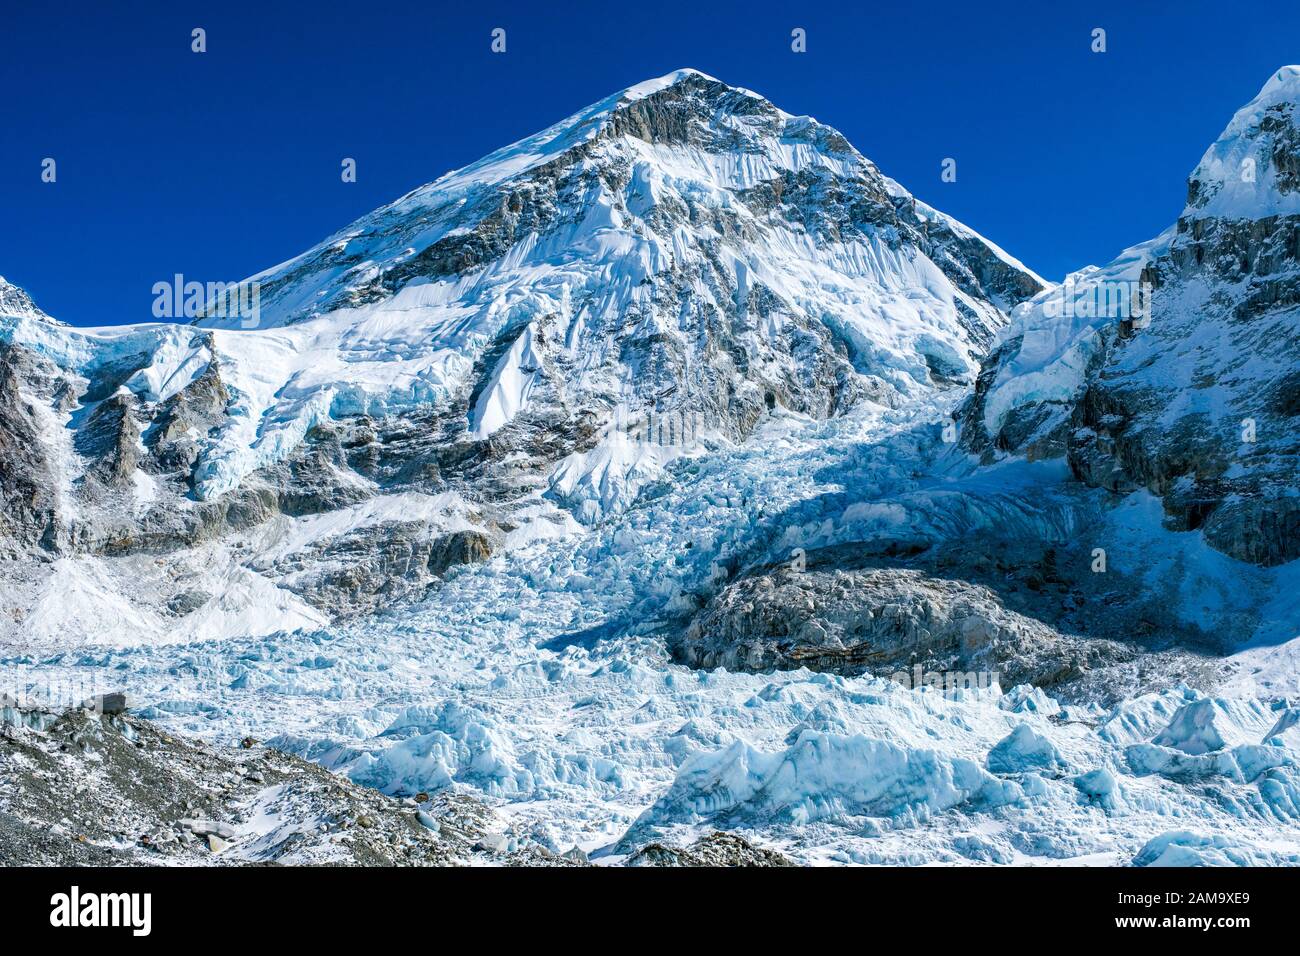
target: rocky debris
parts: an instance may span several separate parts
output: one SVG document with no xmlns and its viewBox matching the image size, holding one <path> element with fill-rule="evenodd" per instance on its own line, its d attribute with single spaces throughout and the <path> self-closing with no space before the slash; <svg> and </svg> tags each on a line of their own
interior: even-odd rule
<svg viewBox="0 0 1300 956">
<path fill-rule="evenodd" d="M 995 592 L 965 581 L 929 576 L 918 570 L 895 568 L 850 569 L 814 566 L 801 571 L 782 565 L 740 578 L 722 590 L 690 624 L 674 651 L 689 666 L 755 671 L 804 667 L 849 675 L 870 674 L 914 682 L 916 671 L 961 681 L 955 687 L 1013 686 L 1022 682 L 1051 687 L 1076 677 L 1093 668 L 1132 657 L 1131 651 L 1116 643 L 1067 637 L 1042 622 L 1005 608 Z"/>
<path fill-rule="evenodd" d="M 85 708 L 104 715 L 113 716 L 125 713 L 130 708 L 126 692 L 119 691 L 100 695 L 89 700 L 84 704 Z"/>
<path fill-rule="evenodd" d="M 59 714 L 8 707 L 0 742 L 0 862 L 5 865 L 312 864 L 375 865 L 463 865 L 476 859 L 518 865 L 571 865 L 575 863 L 521 838 L 510 853 L 477 851 L 474 846 L 492 838 L 482 827 L 493 815 L 483 804 L 463 794 L 440 793 L 421 808 L 353 784 L 311 763 L 252 742 L 230 750 L 179 738 L 129 714 L 99 715 L 78 709 Z M 417 814 L 438 822 L 434 829 L 421 822 Z"/>
<path fill-rule="evenodd" d="M 207 592 L 193 587 L 179 591 L 168 598 L 165 606 L 169 612 L 177 617 L 183 617 L 194 612 L 209 602 L 214 596 Z"/>
<path fill-rule="evenodd" d="M 562 858 L 579 865 L 585 865 L 589 863 L 589 858 L 587 853 L 575 845 L 567 851 L 561 854 Z"/>
<path fill-rule="evenodd" d="M 645 845 L 630 856 L 623 865 L 631 867 L 785 867 L 796 865 L 778 852 L 754 846 L 738 835 L 716 830 L 688 847 L 675 847 L 656 842 Z"/>
</svg>

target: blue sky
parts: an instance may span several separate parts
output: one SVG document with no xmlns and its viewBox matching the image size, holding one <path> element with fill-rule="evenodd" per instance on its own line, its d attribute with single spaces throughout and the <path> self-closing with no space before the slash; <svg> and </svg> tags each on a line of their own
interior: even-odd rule
<svg viewBox="0 0 1300 956">
<path fill-rule="evenodd" d="M 1300 5 L 1273 5 L 1261 16 L 1224 2 L 815 4 L 747 3 L 347 3 L 72 3 L 7 0 L 0 29 L 0 274 L 28 289 L 47 312 L 79 326 L 151 319 L 152 285 L 178 272 L 197 281 L 233 281 L 290 258 L 380 204 L 636 82 L 688 65 L 763 94 L 784 109 L 828 122 L 917 196 L 961 219 L 1049 278 L 1108 258 L 1170 225 L 1184 204 L 1186 175 L 1234 112 L 1283 64 L 1300 61 Z M 207 29 L 208 53 L 192 54 L 189 34 L 196 25 Z M 340 181 L 342 157 L 358 160 L 358 182 Z M 1090 52 L 1092 28 L 1107 29 L 1107 53 Z M 793 27 L 807 30 L 808 53 L 789 50 Z M 508 31 L 504 56 L 488 49 L 494 27 Z M 44 157 L 57 159 L 57 183 L 39 180 Z M 957 183 L 939 179 L 945 157 L 957 159 Z"/>
</svg>

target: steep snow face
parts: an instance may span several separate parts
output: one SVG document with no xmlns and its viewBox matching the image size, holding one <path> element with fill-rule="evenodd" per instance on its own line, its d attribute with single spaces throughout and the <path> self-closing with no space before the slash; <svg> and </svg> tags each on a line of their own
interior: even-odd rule
<svg viewBox="0 0 1300 956">
<path fill-rule="evenodd" d="M 15 318 L 29 316 L 44 317 L 48 319 L 35 305 L 29 295 L 22 289 L 6 281 L 4 277 L 0 275 L 0 316 Z"/>
<path fill-rule="evenodd" d="M 866 397 L 887 402 L 931 384 L 968 376 L 1010 308 L 1042 287 L 1041 279 L 974 232 L 911 197 L 826 125 L 784 113 L 756 95 L 686 69 L 631 88 L 376 211 L 300 257 L 251 278 L 261 285 L 258 331 L 246 331 L 247 317 L 198 321 L 216 334 L 187 340 L 174 331 L 91 330 L 53 338 L 48 324 L 11 325 L 8 338 L 80 367 L 119 361 L 127 349 L 162 352 L 129 388 L 149 401 L 167 397 L 154 386 L 218 357 L 234 399 L 228 423 L 202 444 L 193 490 L 209 501 L 233 490 L 252 472 L 286 459 L 315 425 L 334 416 L 400 414 L 414 407 L 464 404 L 464 436 L 486 440 L 531 409 L 547 423 L 608 430 L 613 409 L 671 411 L 691 416 L 701 429 L 736 441 L 775 403 L 818 417 L 838 413 Z"/>
<path fill-rule="evenodd" d="M 991 436 L 998 436 L 1014 413 L 1041 408 L 1041 416 L 1024 435 L 1017 433 L 1015 441 L 1021 446 L 1050 436 L 1068 418 L 1074 401 L 1083 393 L 1089 367 L 1104 345 L 1104 332 L 1130 313 L 1133 291 L 1139 290 L 1145 270 L 1159 256 L 1167 251 L 1174 234 L 1173 227 L 1155 239 L 1126 250 L 1105 267 L 1090 266 L 1067 276 L 1060 285 L 1050 287 L 1012 312 L 1011 320 L 1000 334 L 998 352 L 989 362 L 989 371 L 994 377 L 982 395 L 981 416 L 975 423 Z M 1123 309 L 1106 308 L 1112 302 L 1121 302 Z"/>
<path fill-rule="evenodd" d="M 1008 309 L 1042 287 L 1037 277 L 972 231 L 916 201 L 831 129 L 693 71 L 681 71 L 631 88 L 378 210 L 293 261 L 261 274 L 261 326 L 294 347 L 261 365 L 289 387 L 261 389 L 246 418 L 260 434 L 232 436 L 212 450 L 198 489 L 207 498 L 228 490 L 249 470 L 286 453 L 321 416 L 465 401 L 465 436 L 485 440 L 513 424 L 609 429 L 615 409 L 690 414 L 706 432 L 741 440 L 773 403 L 822 418 L 868 397 L 890 402 L 934 383 L 968 377 Z M 241 319 L 203 319 L 205 328 L 237 328 Z"/>
<path fill-rule="evenodd" d="M 1200 530 L 1214 547 L 1242 561 L 1275 566 L 1300 557 L 1300 502 L 1295 444 L 1300 436 L 1300 304 L 1300 127 L 1295 116 L 1300 97 L 1300 67 L 1285 67 L 1235 117 L 1190 176 L 1187 207 L 1175 226 L 1148 243 L 1131 248 L 1108 266 L 1084 270 L 1018 308 L 981 374 L 965 418 L 966 444 L 987 457 L 1014 451 L 1037 457 L 1065 454 L 1077 478 L 1122 494 L 1144 486 L 1162 498 L 1172 530 Z"/>
<path fill-rule="evenodd" d="M 674 460 L 743 442 L 773 414 L 826 420 L 867 402 L 888 408 L 967 381 L 1008 310 L 1043 286 L 1038 277 L 974 232 L 910 196 L 826 125 L 785 113 L 756 95 L 687 69 L 635 86 L 377 210 L 303 255 L 257 276 L 259 314 L 172 324 L 74 330 L 49 319 L 7 283 L 0 302 L 0 358 L 15 367 L 12 416 L 24 418 L 23 434 L 44 436 L 24 459 L 23 542 L 64 553 L 169 553 L 214 539 L 230 542 L 230 559 L 243 561 L 337 610 L 390 596 L 397 575 L 415 590 L 459 560 L 476 560 L 509 542 L 567 533 L 574 520 L 591 526 L 626 506 Z M 330 556 L 317 548 L 261 562 L 257 536 L 234 537 L 281 514 L 296 518 L 406 495 L 462 494 L 481 504 L 465 527 L 432 537 L 388 507 L 382 523 L 333 536 Z M 46 503 L 45 473 L 58 474 L 64 493 Z M 184 610 L 198 597 L 168 593 Z M 366 569 L 340 567 L 361 552 Z"/>
<path fill-rule="evenodd" d="M 1187 233 L 1205 233 L 1207 219 L 1251 222 L 1300 213 L 1300 131 L 1295 114 L 1300 98 L 1300 66 L 1285 66 L 1269 80 L 1256 98 L 1240 109 L 1188 178 L 1188 202 L 1177 224 L 1154 239 L 1126 250 L 1105 267 L 1087 267 L 1014 309 L 1011 321 L 998 337 L 1003 350 L 982 406 L 982 423 L 989 435 L 998 435 L 1010 412 L 1048 402 L 1067 406 L 1083 392 L 1089 359 L 1101 349 L 1103 333 L 1130 317 L 1132 297 L 1143 281 L 1155 281 L 1149 267 L 1167 257 L 1176 239 L 1193 256 L 1196 250 Z M 1282 261 L 1270 263 L 1265 275 L 1290 270 L 1282 247 Z M 1043 436 L 1062 421 L 1059 413 L 1044 419 Z M 1238 297 L 1248 288 L 1223 290 Z M 1241 271 L 1250 271 L 1249 260 Z"/>
<path fill-rule="evenodd" d="M 1223 133 L 1208 150 L 1190 177 L 1185 219 L 1258 220 L 1270 215 L 1300 215 L 1300 167 L 1295 160 L 1300 153 L 1300 116 L 1296 116 L 1300 95 L 1300 66 L 1284 66 L 1273 75 L 1256 98 L 1237 112 Z"/>
</svg>

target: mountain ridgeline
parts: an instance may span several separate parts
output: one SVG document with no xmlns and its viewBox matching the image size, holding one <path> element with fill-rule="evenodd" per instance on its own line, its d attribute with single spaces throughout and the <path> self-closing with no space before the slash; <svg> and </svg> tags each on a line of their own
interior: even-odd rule
<svg viewBox="0 0 1300 956">
<path fill-rule="evenodd" d="M 973 231 L 909 195 L 833 129 L 689 69 L 623 91 L 406 196 L 250 281 L 259 285 L 260 314 L 200 317 L 193 324 L 69 328 L 46 316 L 15 286 L 0 284 L 0 542 L 9 581 L 0 641 L 45 647 L 92 641 L 182 641 L 321 626 L 423 597 L 454 569 L 567 540 L 619 520 L 644 493 L 721 449 L 743 447 L 764 425 L 946 408 L 961 427 L 957 444 L 913 435 L 947 493 L 926 498 L 878 487 L 877 512 L 855 501 L 794 572 L 782 562 L 798 521 L 771 528 L 767 545 L 719 557 L 709 588 L 667 599 L 658 620 L 679 660 L 736 670 L 807 666 L 849 674 L 926 664 L 998 670 L 1020 681 L 1120 695 L 1144 674 L 1144 655 L 1164 655 L 1168 680 L 1212 682 L 1204 663 L 1266 623 L 1230 605 L 1156 621 L 1168 596 L 1134 564 L 1096 573 L 1097 532 L 1142 501 L 1158 501 L 1163 525 L 1248 568 L 1278 568 L 1300 556 L 1300 70 L 1285 68 L 1236 117 L 1191 175 L 1187 206 L 1176 226 L 1103 266 L 1050 285 Z M 1110 314 L 1094 301 L 1144 303 L 1141 313 Z"/>
<path fill-rule="evenodd" d="M 251 314 L 214 302 L 190 324 L 69 327 L 0 279 L 0 660 L 32 687 L 93 687 L 102 715 L 0 686 L 0 860 L 15 862 L 200 862 L 609 864 L 1297 864 L 1300 853 L 1300 120 L 1300 67 L 1284 68 L 1234 117 L 1191 174 L 1185 208 L 1167 232 L 1053 285 L 884 175 L 833 129 L 689 69 L 641 83 L 378 209 L 294 259 L 247 279 Z"/>
<path fill-rule="evenodd" d="M 253 623 L 237 606 L 276 598 L 262 626 L 273 629 L 366 610 L 424 590 L 451 566 L 484 559 L 522 536 L 559 534 L 619 511 L 689 443 L 653 422 L 686 422 L 692 444 L 742 443 L 775 410 L 821 419 L 869 402 L 897 406 L 916 394 L 969 382 L 1011 308 L 1043 289 L 1041 280 L 969 229 L 914 199 L 832 129 L 693 71 L 682 71 L 632 88 L 377 210 L 304 254 L 259 276 L 260 314 L 256 319 L 201 317 L 193 326 L 149 325 L 86 330 L 60 326 L 7 284 L 1 342 L 3 433 L 16 449 L 6 460 L 3 551 L 22 567 L 9 618 L 20 622 L 41 608 L 60 557 L 149 558 L 97 565 L 94 590 L 126 626 L 158 635 L 191 633 L 200 618 L 217 634 Z M 217 571 L 190 565 L 200 547 L 218 552 Z"/>
</svg>

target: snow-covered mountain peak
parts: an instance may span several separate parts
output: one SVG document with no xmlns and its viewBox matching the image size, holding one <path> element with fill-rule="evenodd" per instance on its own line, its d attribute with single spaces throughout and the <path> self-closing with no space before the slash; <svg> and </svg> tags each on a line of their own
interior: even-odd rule
<svg viewBox="0 0 1300 956">
<path fill-rule="evenodd" d="M 1300 100 L 1300 66 L 1279 69 L 1253 100 L 1237 112 L 1190 178 L 1188 204 L 1177 222 L 1154 239 L 1131 247 L 1105 267 L 1084 269 L 1018 309 L 980 375 L 969 411 L 966 441 L 988 459 L 1010 452 L 1036 457 L 1064 456 L 1075 475 L 1088 484 L 1125 494 L 1140 490 L 1161 498 L 1167 528 L 1199 532 L 1212 547 L 1238 560 L 1271 567 L 1300 559 L 1300 499 L 1296 499 L 1296 415 L 1300 405 L 1300 307 L 1300 129 L 1295 111 Z"/>
<path fill-rule="evenodd" d="M 1258 219 L 1273 215 L 1288 215 L 1300 212 L 1300 166 L 1295 159 L 1300 150 L 1300 120 L 1296 113 L 1300 98 L 1300 66 L 1286 66 L 1275 72 L 1255 98 L 1239 110 L 1199 163 L 1189 179 L 1188 203 L 1183 218 L 1194 219 L 1222 218 L 1235 220 Z"/>
<path fill-rule="evenodd" d="M 837 131 L 808 117 L 792 116 L 751 91 L 730 86 L 698 71 L 683 69 L 624 89 L 545 129 L 417 189 L 366 216 L 297 258 L 253 277 L 262 284 L 261 327 L 285 325 L 392 294 L 413 279 L 461 275 L 504 258 L 514 262 L 557 253 L 575 258 L 594 251 L 587 237 L 612 229 L 646 235 L 636 222 L 650 214 L 734 219 L 733 211 L 758 199 L 768 213 L 803 192 L 829 213 L 855 227 L 874 226 L 888 245 L 917 238 L 897 222 L 896 206 L 907 206 L 903 218 L 917 218 L 910 193 L 885 177 Z M 1043 284 L 1019 263 L 947 217 L 938 228 L 960 231 L 960 241 L 991 249 L 1001 265 L 1021 275 L 1004 290 L 1001 276 L 977 292 L 1005 311 Z M 842 242 L 841 224 L 798 214 L 797 230 L 813 243 Z M 543 239 L 556 226 L 584 223 L 587 236 L 570 233 Z M 199 324 L 219 328 L 240 327 L 240 320 L 207 319 Z M 622 250 L 639 257 L 647 251 L 639 241 Z M 603 221 L 609 207 L 616 209 L 617 221 Z M 558 186 L 566 192 L 539 201 Z"/>
<path fill-rule="evenodd" d="M 393 206 L 412 201 L 433 202 L 476 187 L 490 186 L 554 160 L 601 137 L 616 138 L 630 133 L 651 134 L 661 141 L 675 136 L 683 139 L 693 127 L 726 127 L 743 134 L 745 124 L 738 119 L 796 120 L 755 92 L 727 84 L 698 70 L 685 68 L 635 84 L 592 104 L 544 130 L 502 148 L 465 167 L 450 172 L 397 201 Z M 645 101 L 654 98 L 679 104 L 682 108 L 675 113 L 678 126 L 671 134 L 666 125 L 656 130 L 645 128 L 635 130 L 623 121 Z M 681 122 L 691 113 L 690 122 Z"/>
<path fill-rule="evenodd" d="M 0 275 L 0 316 L 16 318 L 23 318 L 36 317 L 49 320 L 48 316 L 38 308 L 25 290 L 7 281 L 4 277 Z"/>
<path fill-rule="evenodd" d="M 1282 67 L 1273 74 L 1262 89 L 1259 98 L 1269 97 L 1284 98 L 1293 103 L 1300 90 L 1300 65 L 1287 65 Z"/>
<path fill-rule="evenodd" d="M 282 620 L 300 622 L 421 587 L 453 565 L 612 518 L 678 459 L 745 443 L 767 424 L 836 418 L 864 405 L 875 411 L 931 400 L 968 382 L 1009 310 L 1041 289 L 1042 281 L 973 231 L 910 196 L 831 128 L 693 70 L 682 70 L 628 88 L 373 212 L 295 259 L 255 276 L 257 313 L 200 317 L 195 324 L 63 330 L 26 321 L 0 331 L 25 390 L 12 409 L 31 454 L 23 466 L 33 488 L 51 487 L 50 474 L 72 476 L 22 513 L 21 547 L 183 550 L 186 543 L 219 539 L 258 568 L 237 587 L 281 580 L 297 598 L 284 606 Z M 223 628 L 242 610 L 213 606 Z M 294 529 L 283 542 L 267 529 L 278 522 Z"/>
<path fill-rule="evenodd" d="M 598 434 L 609 430 L 616 410 L 687 416 L 723 438 L 744 439 L 769 408 L 780 407 L 816 417 L 838 414 L 868 396 L 887 405 L 905 394 L 969 378 L 1010 308 L 1040 290 L 1043 281 L 973 231 L 912 198 L 831 128 L 693 70 L 681 70 L 624 90 L 375 211 L 303 255 L 260 275 L 260 331 L 272 333 L 257 354 L 259 379 L 277 362 L 276 387 L 257 386 L 273 407 L 249 409 L 250 424 L 262 416 L 256 445 L 278 455 L 292 449 L 319 417 L 360 410 L 390 414 L 420 403 L 451 409 L 464 400 L 463 436 L 484 442 L 508 427 L 589 415 Z M 220 495 L 267 458 L 252 453 L 242 444 L 213 454 L 197 478 L 202 497 Z M 249 351 L 242 318 L 200 319 L 198 325 L 230 333 L 226 348 Z M 623 493 L 601 492 L 605 504 Z"/>
<path fill-rule="evenodd" d="M 717 78 L 691 67 L 685 67 L 670 72 L 659 77 L 648 79 L 625 89 L 617 95 L 620 99 L 629 101 L 641 98 L 683 81 L 701 80 L 716 83 L 720 82 Z"/>
</svg>

